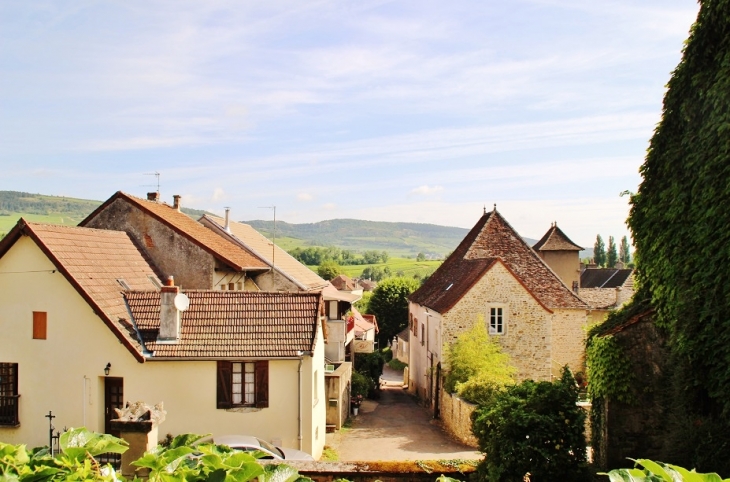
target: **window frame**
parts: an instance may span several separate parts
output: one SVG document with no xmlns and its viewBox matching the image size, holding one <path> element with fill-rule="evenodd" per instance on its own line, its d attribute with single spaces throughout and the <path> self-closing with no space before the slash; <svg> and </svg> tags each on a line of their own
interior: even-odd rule
<svg viewBox="0 0 730 482">
<path fill-rule="evenodd" d="M 19 370 L 18 363 L 4 362 L 0 362 L 0 426 L 5 427 L 16 427 L 20 425 L 19 416 L 19 399 L 18 386 Z M 9 381 L 3 380 L 7 376 L 11 376 Z"/>
<path fill-rule="evenodd" d="M 265 408 L 269 406 L 268 392 L 269 366 L 268 360 L 239 360 L 235 361 L 217 361 L 217 409 L 242 408 Z M 246 364 L 251 364 L 253 367 L 253 396 L 254 398 L 252 403 L 246 403 L 246 387 L 245 372 Z M 234 364 L 240 364 L 242 369 L 240 382 L 234 382 Z M 241 396 L 241 403 L 234 403 L 234 385 L 240 384 Z"/>
<path fill-rule="evenodd" d="M 487 307 L 487 330 L 489 335 L 505 335 L 507 331 L 506 329 L 507 325 L 507 306 L 504 304 L 489 304 Z M 493 323 L 492 321 L 494 317 L 498 317 L 499 323 L 495 323 L 493 329 Z"/>
</svg>

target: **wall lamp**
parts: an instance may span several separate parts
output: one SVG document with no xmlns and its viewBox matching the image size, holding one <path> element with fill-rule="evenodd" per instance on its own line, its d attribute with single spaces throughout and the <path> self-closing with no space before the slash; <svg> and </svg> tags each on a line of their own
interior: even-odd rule
<svg viewBox="0 0 730 482">
<path fill-rule="evenodd" d="M 110 372 L 111 367 L 111 363 L 109 362 L 108 362 L 104 369 L 105 376 L 108 376 Z"/>
<path fill-rule="evenodd" d="M 299 350 L 295 353 L 298 357 L 302 357 L 305 355 L 309 355 L 307 356 L 313 357 L 314 353 L 313 351 L 306 351 Z"/>
</svg>

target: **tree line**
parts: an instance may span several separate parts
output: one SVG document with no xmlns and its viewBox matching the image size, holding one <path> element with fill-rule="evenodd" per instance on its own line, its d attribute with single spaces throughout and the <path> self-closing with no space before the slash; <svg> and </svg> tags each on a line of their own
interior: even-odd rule
<svg viewBox="0 0 730 482">
<path fill-rule="evenodd" d="M 618 248 L 612 235 L 608 237 L 608 246 L 607 248 L 600 234 L 598 234 L 594 246 L 594 255 L 593 262 L 599 267 L 603 267 L 614 268 L 619 261 L 626 267 L 631 263 L 631 256 L 627 235 L 622 238 Z"/>
<path fill-rule="evenodd" d="M 385 263 L 389 260 L 389 255 L 386 251 L 368 250 L 361 253 L 332 246 L 327 247 L 311 247 L 303 248 L 299 247 L 287 252 L 296 259 L 306 265 L 321 265 L 326 261 L 330 261 L 340 265 L 361 265 L 370 264 Z"/>
</svg>

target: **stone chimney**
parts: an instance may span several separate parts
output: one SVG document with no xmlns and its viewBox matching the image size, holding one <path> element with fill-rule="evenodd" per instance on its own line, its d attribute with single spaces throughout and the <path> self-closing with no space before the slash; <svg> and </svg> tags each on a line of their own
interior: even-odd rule
<svg viewBox="0 0 730 482">
<path fill-rule="evenodd" d="M 173 208 L 179 211 L 180 211 L 181 206 L 180 199 L 181 201 L 181 196 L 179 195 L 174 195 L 173 197 L 174 201 L 173 204 Z"/>
<path fill-rule="evenodd" d="M 160 324 L 158 338 L 158 342 L 176 343 L 180 337 L 180 312 L 175 305 L 174 301 L 179 292 L 179 287 L 174 286 L 174 280 L 171 275 L 166 282 L 165 286 L 161 287 Z"/>
<path fill-rule="evenodd" d="M 147 199 L 148 201 L 159 202 L 159 192 L 148 192 L 147 195 Z"/>
<path fill-rule="evenodd" d="M 616 262 L 616 263 L 614 267 L 617 269 L 624 269 L 624 263 L 620 261 Z"/>
<path fill-rule="evenodd" d="M 227 233 L 230 233 L 230 224 L 229 219 L 230 213 L 230 209 L 231 208 L 227 207 L 225 209 L 225 224 L 224 228 Z"/>
</svg>

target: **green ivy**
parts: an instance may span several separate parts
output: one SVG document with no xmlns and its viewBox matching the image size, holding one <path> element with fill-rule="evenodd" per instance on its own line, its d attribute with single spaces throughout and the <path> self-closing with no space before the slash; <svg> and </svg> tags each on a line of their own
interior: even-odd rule
<svg viewBox="0 0 730 482">
<path fill-rule="evenodd" d="M 612 335 L 593 337 L 587 345 L 586 360 L 589 381 L 588 388 L 588 394 L 592 399 L 601 398 L 609 398 L 626 403 L 636 402 L 631 390 L 635 380 L 629 358 L 625 356 L 622 349 Z"/>
</svg>

